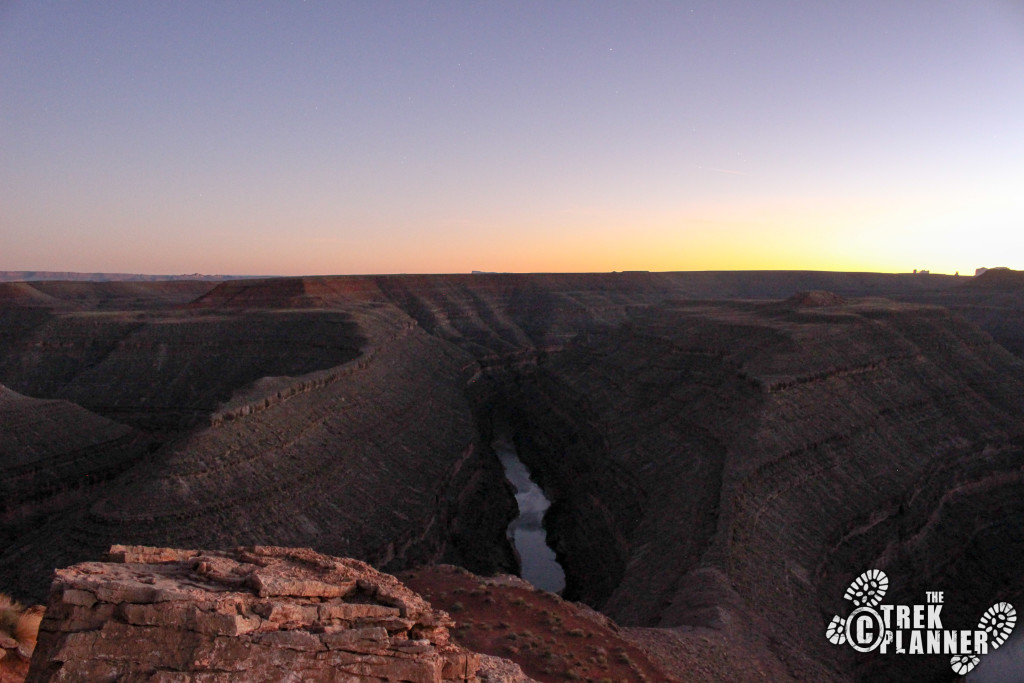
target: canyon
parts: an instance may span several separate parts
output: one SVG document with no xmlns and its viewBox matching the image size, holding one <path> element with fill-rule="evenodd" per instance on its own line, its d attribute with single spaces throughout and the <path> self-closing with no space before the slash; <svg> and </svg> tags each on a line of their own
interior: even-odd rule
<svg viewBox="0 0 1024 683">
<path fill-rule="evenodd" d="M 891 658 L 830 645 L 824 634 L 830 616 L 850 612 L 843 591 L 866 568 L 885 569 L 894 602 L 918 603 L 925 590 L 947 592 L 943 621 L 967 629 L 997 599 L 1019 604 L 1024 581 L 1024 284 L 997 270 L 975 277 L 777 271 L 755 272 L 372 276 L 157 282 L 0 282 L 0 548 L 0 587 L 26 600 L 43 600 L 56 568 L 101 559 L 112 544 L 226 550 L 242 546 L 294 546 L 363 561 L 383 571 L 400 572 L 447 563 L 484 576 L 521 571 L 506 532 L 518 506 L 492 443 L 503 433 L 551 502 L 543 527 L 565 573 L 564 598 L 597 609 L 659 656 L 667 671 L 711 660 L 730 672 L 753 662 L 774 679 L 893 680 L 952 677 L 947 657 Z"/>
</svg>

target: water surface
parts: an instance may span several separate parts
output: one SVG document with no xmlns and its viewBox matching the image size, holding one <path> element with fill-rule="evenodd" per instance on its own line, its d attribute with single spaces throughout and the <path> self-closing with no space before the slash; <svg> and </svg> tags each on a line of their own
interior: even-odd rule
<svg viewBox="0 0 1024 683">
<path fill-rule="evenodd" d="M 507 437 L 499 437 L 492 444 L 504 469 L 507 479 L 515 486 L 519 515 L 509 526 L 507 533 L 520 557 L 522 578 L 539 588 L 552 592 L 560 592 L 565 586 L 565 574 L 553 550 L 547 545 L 546 532 L 542 525 L 543 517 L 550 504 L 542 489 L 531 479 L 529 471 L 519 458 L 512 442 Z"/>
</svg>

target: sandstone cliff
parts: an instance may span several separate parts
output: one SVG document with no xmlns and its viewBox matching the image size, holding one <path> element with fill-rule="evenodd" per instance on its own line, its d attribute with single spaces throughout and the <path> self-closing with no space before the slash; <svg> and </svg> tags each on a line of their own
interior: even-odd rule
<svg viewBox="0 0 1024 683">
<path fill-rule="evenodd" d="M 263 681 L 405 681 L 409 683 L 434 683 L 477 680 L 478 656 L 450 643 L 448 629 L 453 622 L 391 576 L 385 575 L 358 561 L 330 557 L 302 549 L 255 547 L 219 552 L 113 546 L 108 563 L 85 563 L 57 571 L 27 681 Z"/>
</svg>

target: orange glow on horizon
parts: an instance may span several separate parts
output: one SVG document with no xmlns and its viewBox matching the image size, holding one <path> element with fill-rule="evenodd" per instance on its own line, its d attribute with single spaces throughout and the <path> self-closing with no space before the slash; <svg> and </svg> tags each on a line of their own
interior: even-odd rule
<svg viewBox="0 0 1024 683">
<path fill-rule="evenodd" d="M 380 220 L 357 226 L 342 216 L 296 215 L 284 229 L 282 216 L 250 217 L 244 224 L 190 225 L 194 241 L 181 240 L 181 224 L 176 218 L 171 225 L 150 215 L 148 235 L 120 234 L 115 246 L 94 243 L 91 229 L 55 243 L 45 255 L 74 265 L 49 266 L 45 260 L 5 266 L 11 270 L 76 270 L 82 272 L 137 272 L 154 274 L 297 275 L 326 274 L 496 272 L 570 272 L 726 270 L 794 270 L 900 272 L 924 268 L 936 273 L 972 274 L 977 266 L 1023 266 L 1006 260 L 1005 256 L 1024 253 L 1024 231 L 1015 229 L 1013 205 L 977 216 L 963 200 L 939 206 L 920 201 L 791 198 L 763 200 L 745 205 L 713 204 L 677 206 L 634 213 L 597 207 L 570 207 L 540 215 L 496 216 L 483 211 L 454 218 L 434 217 L 415 223 Z"/>
</svg>

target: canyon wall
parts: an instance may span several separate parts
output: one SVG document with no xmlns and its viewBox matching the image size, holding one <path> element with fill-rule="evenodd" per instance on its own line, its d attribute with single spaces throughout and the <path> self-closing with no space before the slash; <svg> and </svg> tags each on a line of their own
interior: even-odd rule
<svg viewBox="0 0 1024 683">
<path fill-rule="evenodd" d="M 852 665 L 822 637 L 823 613 L 842 613 L 842 592 L 856 575 L 872 566 L 898 574 L 902 602 L 921 602 L 924 590 L 947 589 L 977 613 L 969 629 L 992 600 L 1019 595 L 1022 545 L 1009 527 L 1020 522 L 1022 416 L 1024 412 L 1024 364 L 971 326 L 939 308 L 867 302 L 822 309 L 769 304 L 668 304 L 639 310 L 626 325 L 588 337 L 505 380 L 503 408 L 518 427 L 520 453 L 556 501 L 547 526 L 569 577 L 567 595 L 588 601 L 625 624 L 724 628 L 737 623 L 756 624 L 792 672 L 817 679 L 834 677 Z M 973 588 L 957 591 L 958 580 Z"/>
<path fill-rule="evenodd" d="M 20 394 L 10 405 L 41 401 L 62 416 L 46 428 L 20 426 L 0 442 L 0 480 L 16 484 L 20 466 L 37 451 L 100 473 L 69 491 L 28 486 L 4 519 L 0 582 L 25 596 L 40 595 L 52 568 L 99 557 L 112 542 L 218 548 L 247 544 L 308 546 L 394 570 L 444 560 L 485 573 L 515 569 L 504 531 L 516 505 L 489 446 L 494 424 L 512 426 L 518 451 L 554 502 L 545 525 L 568 576 L 567 596 L 595 605 L 624 624 L 750 640 L 794 676 L 824 680 L 898 673 L 900 664 L 828 645 L 823 632 L 851 578 L 872 566 L 889 571 L 901 602 L 920 602 L 920 592 L 971 584 L 949 619 L 981 612 L 994 600 L 1020 596 L 1020 479 L 1024 363 L 960 315 L 921 301 L 955 295 L 958 278 L 821 273 L 626 273 L 584 275 L 382 276 L 233 281 L 205 287 L 190 300 L 160 288 L 103 294 L 34 283 L 10 286 L 0 310 L 0 381 Z M 96 425 L 87 450 L 24 444 L 65 426 Z M 847 297 L 807 296 L 781 301 L 798 289 L 826 288 Z M 711 301 L 715 296 L 775 301 Z M 120 456 L 117 438 L 134 445 Z"/>
</svg>

